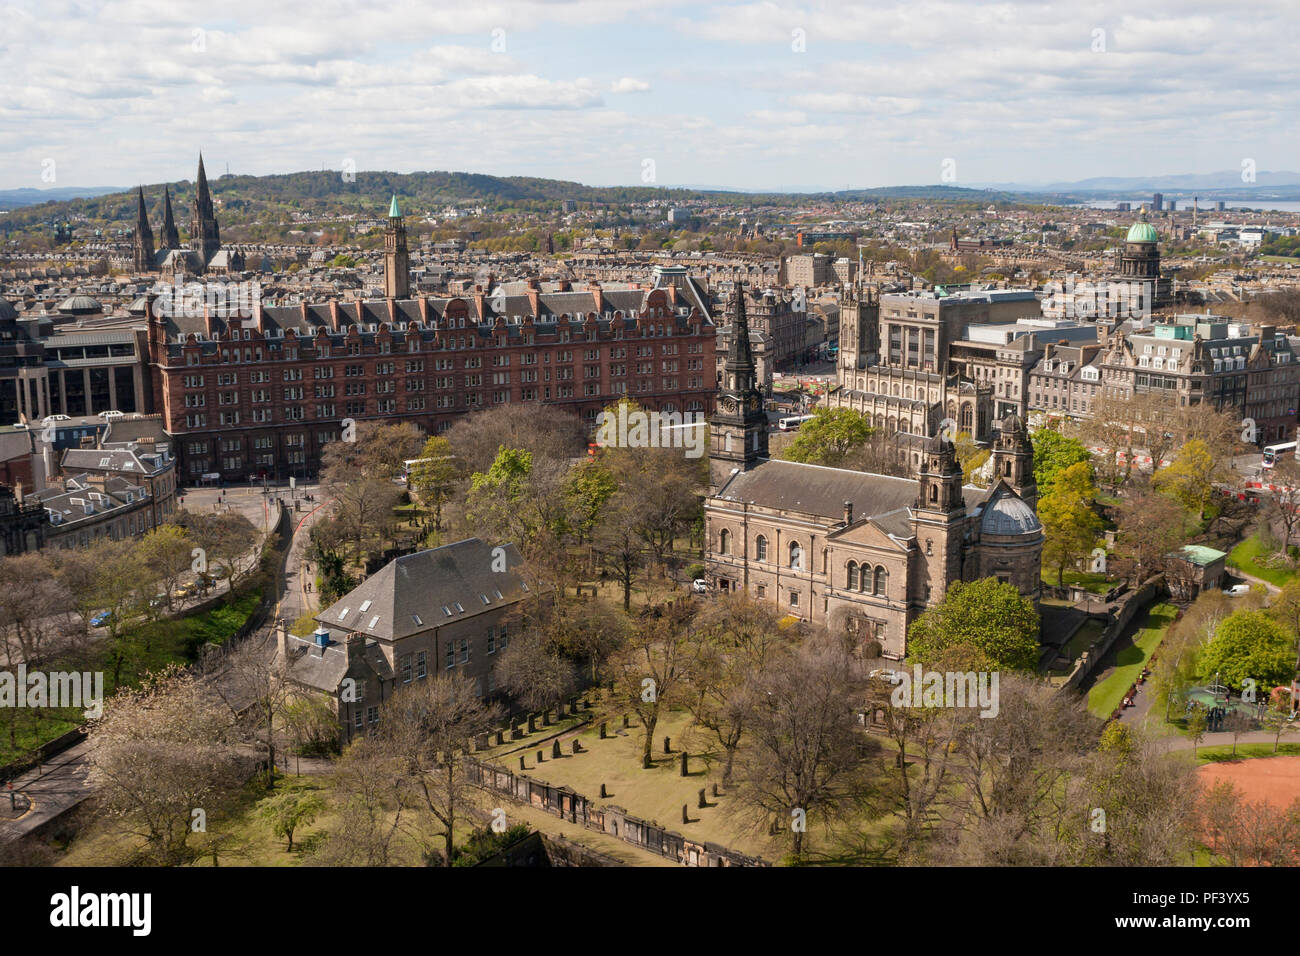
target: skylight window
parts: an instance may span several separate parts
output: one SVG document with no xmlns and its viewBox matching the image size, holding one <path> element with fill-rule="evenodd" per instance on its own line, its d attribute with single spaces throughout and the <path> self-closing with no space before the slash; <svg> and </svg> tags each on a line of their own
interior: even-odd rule
<svg viewBox="0 0 1300 956">
<path fill-rule="evenodd" d="M 499 589 L 495 589 L 494 592 L 495 597 L 499 600 L 503 599 L 503 594 Z"/>
<path fill-rule="evenodd" d="M 485 593 L 480 595 L 482 601 L 484 605 L 490 605 L 491 601 Z"/>
<path fill-rule="evenodd" d="M 345 607 L 339 612 L 338 617 L 338 622 L 343 622 L 347 616 L 350 610 L 350 607 Z"/>
<path fill-rule="evenodd" d="M 361 604 L 359 608 L 359 612 L 363 613 L 369 609 L 372 604 L 371 600 L 367 599 Z"/>
<path fill-rule="evenodd" d="M 377 615 L 372 617 L 368 625 L 368 629 L 373 630 L 377 625 L 380 619 L 380 615 Z"/>
<path fill-rule="evenodd" d="M 414 623 L 418 626 L 422 626 L 423 622 L 418 614 L 412 614 L 411 616 Z"/>
</svg>

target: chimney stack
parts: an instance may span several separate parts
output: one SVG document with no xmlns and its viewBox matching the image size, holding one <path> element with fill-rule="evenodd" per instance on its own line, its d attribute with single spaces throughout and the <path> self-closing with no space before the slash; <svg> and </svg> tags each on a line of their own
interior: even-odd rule
<svg viewBox="0 0 1300 956">
<path fill-rule="evenodd" d="M 844 512 L 844 521 L 846 526 L 852 524 L 854 509 L 853 502 L 849 501 L 845 501 L 843 506 Z"/>
</svg>

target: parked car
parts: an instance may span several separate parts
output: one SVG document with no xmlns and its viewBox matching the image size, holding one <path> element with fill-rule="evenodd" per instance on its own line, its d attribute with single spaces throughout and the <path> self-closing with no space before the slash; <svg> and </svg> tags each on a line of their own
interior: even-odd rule
<svg viewBox="0 0 1300 956">
<path fill-rule="evenodd" d="M 162 606 L 167 602 L 167 598 L 166 594 L 159 594 L 150 599 L 149 604 L 150 608 L 157 608 Z"/>
<path fill-rule="evenodd" d="M 180 586 L 173 591 L 173 597 L 179 599 L 184 599 L 189 597 L 197 591 L 197 586 L 192 583 L 188 583 Z"/>
<path fill-rule="evenodd" d="M 897 671 L 890 669 L 875 669 L 869 672 L 870 679 L 880 679 L 892 685 L 896 685 L 901 683 L 903 679 L 903 675 Z"/>
<path fill-rule="evenodd" d="M 696 593 L 706 593 L 708 590 L 708 584 L 706 579 L 698 578 L 692 582 L 692 590 Z"/>
<path fill-rule="evenodd" d="M 1223 593 L 1231 597 L 1238 597 L 1246 595 L 1250 593 L 1250 585 L 1245 583 L 1230 586 L 1229 588 L 1224 589 Z"/>
<path fill-rule="evenodd" d="M 90 620 L 90 625 L 93 627 L 100 627 L 105 625 L 111 618 L 111 611 L 102 611 L 95 615 Z"/>
</svg>

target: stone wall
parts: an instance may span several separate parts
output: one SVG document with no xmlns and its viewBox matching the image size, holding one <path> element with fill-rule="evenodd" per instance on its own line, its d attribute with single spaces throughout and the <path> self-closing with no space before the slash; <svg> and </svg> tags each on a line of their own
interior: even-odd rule
<svg viewBox="0 0 1300 956">
<path fill-rule="evenodd" d="M 1165 594 L 1165 582 L 1162 574 L 1153 577 L 1126 597 L 1096 642 L 1082 656 L 1062 688 L 1078 690 L 1081 684 L 1097 670 L 1116 640 L 1135 616 Z"/>
<path fill-rule="evenodd" d="M 606 833 L 632 845 L 675 861 L 684 866 L 712 867 L 733 866 L 771 866 L 768 862 L 709 842 L 694 840 L 668 830 L 657 824 L 642 820 L 615 806 L 596 806 L 589 798 L 570 789 L 542 783 L 499 766 L 468 758 L 467 763 L 468 778 L 471 782 L 595 831 Z"/>
</svg>

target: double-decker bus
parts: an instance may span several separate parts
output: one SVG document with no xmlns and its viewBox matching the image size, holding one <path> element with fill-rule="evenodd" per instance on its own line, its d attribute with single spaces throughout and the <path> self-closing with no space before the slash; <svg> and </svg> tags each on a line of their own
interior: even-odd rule
<svg viewBox="0 0 1300 956">
<path fill-rule="evenodd" d="M 1264 469 L 1272 469 L 1279 460 L 1288 456 L 1296 457 L 1297 441 L 1266 446 L 1263 450 L 1261 464 Z"/>
</svg>

